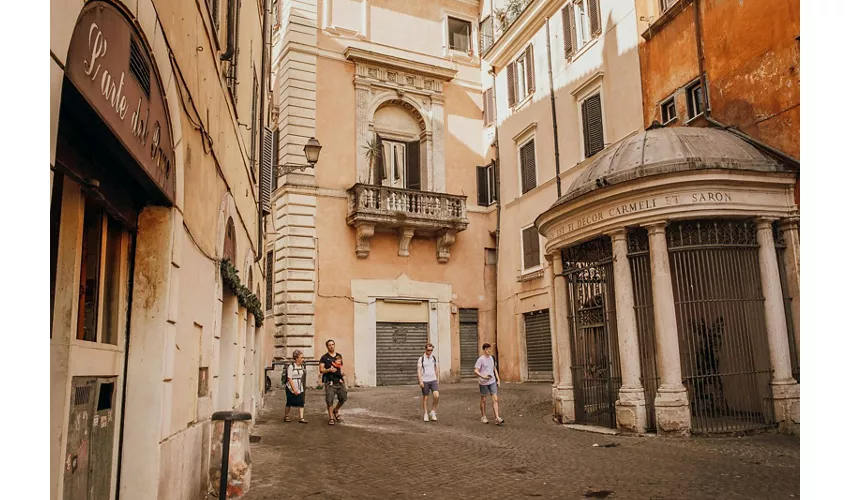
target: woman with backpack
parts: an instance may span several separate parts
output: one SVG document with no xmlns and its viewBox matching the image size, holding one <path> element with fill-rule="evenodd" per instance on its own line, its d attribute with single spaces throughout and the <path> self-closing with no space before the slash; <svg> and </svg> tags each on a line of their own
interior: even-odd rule
<svg viewBox="0 0 850 500">
<path fill-rule="evenodd" d="M 299 350 L 294 350 L 293 355 L 294 363 L 289 365 L 286 370 L 286 404 L 284 422 L 291 422 L 289 414 L 292 407 L 298 408 L 299 416 L 299 422 L 304 424 L 308 423 L 304 416 L 304 407 L 305 401 L 304 384 L 305 368 L 303 362 L 303 353 Z"/>
</svg>

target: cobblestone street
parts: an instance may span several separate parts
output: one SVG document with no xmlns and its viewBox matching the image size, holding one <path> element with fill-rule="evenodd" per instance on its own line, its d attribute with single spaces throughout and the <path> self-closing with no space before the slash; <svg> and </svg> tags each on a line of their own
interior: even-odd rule
<svg viewBox="0 0 850 500">
<path fill-rule="evenodd" d="M 287 498 L 333 499 L 364 498 L 512 499 L 519 498 L 750 499 L 799 498 L 800 467 L 799 438 L 770 433 L 756 436 L 677 439 L 671 438 L 614 436 L 578 431 L 552 423 L 549 384 L 502 384 L 501 411 L 507 425 L 496 427 L 488 404 L 489 425 L 481 424 L 478 415 L 478 392 L 475 383 L 443 384 L 437 422 L 423 423 L 417 387 L 352 388 L 342 412 L 344 423 L 328 427 L 321 391 L 307 391 L 306 425 L 283 422 L 284 395 L 280 388 L 268 395 L 266 407 L 253 433 L 262 439 L 252 446 L 253 478 L 248 500 L 267 500 Z"/>
</svg>

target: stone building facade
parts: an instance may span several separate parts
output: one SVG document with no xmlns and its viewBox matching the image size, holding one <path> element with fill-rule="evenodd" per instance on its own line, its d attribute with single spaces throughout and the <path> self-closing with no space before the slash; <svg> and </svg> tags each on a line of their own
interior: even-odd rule
<svg viewBox="0 0 850 500">
<path fill-rule="evenodd" d="M 556 418 L 641 432 L 679 433 L 736 431 L 775 426 L 794 433 L 799 423 L 799 294 L 798 167 L 799 57 L 793 32 L 799 24 L 796 3 L 782 2 L 772 11 L 770 35 L 747 44 L 769 3 L 605 0 L 450 0 L 404 3 L 381 0 L 279 0 L 276 6 L 273 59 L 277 165 L 304 165 L 303 146 L 313 136 L 324 145 L 315 167 L 286 169 L 275 180 L 272 226 L 267 228 L 273 265 L 267 303 L 275 324 L 275 358 L 283 359 L 297 348 L 316 358 L 333 337 L 358 385 L 415 383 L 414 360 L 426 338 L 435 344 L 445 375 L 455 380 L 467 375 L 483 341 L 494 343 L 502 377 L 511 381 L 551 381 Z M 699 44 L 694 19 L 707 24 Z M 730 39 L 747 48 L 732 54 Z"/>
<path fill-rule="evenodd" d="M 268 110 L 267 57 L 263 57 L 265 9 L 271 2 L 225 1 L 50 1 L 51 90 L 51 197 L 50 498 L 203 498 L 209 481 L 211 420 L 212 411 L 238 409 L 255 414 L 263 399 L 264 368 L 271 360 L 271 342 L 251 296 L 262 297 L 265 267 L 260 225 L 263 217 L 260 144 Z M 238 272 L 239 288 L 230 273 L 226 282 L 221 270 L 224 259 Z"/>
</svg>

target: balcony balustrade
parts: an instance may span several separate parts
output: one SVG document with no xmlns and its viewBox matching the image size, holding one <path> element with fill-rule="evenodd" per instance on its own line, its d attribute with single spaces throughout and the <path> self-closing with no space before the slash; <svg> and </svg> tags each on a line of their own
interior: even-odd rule
<svg viewBox="0 0 850 500">
<path fill-rule="evenodd" d="M 439 262 L 444 263 L 449 259 L 451 246 L 455 241 L 456 233 L 467 228 L 466 196 L 453 195 L 442 193 L 395 188 L 357 183 L 348 190 L 349 201 L 347 223 L 357 229 L 356 255 L 360 258 L 367 258 L 370 251 L 370 239 L 376 230 L 382 232 L 397 232 L 399 239 L 398 256 L 409 256 L 409 245 L 414 235 L 435 237 L 437 242 L 437 257 Z"/>
</svg>

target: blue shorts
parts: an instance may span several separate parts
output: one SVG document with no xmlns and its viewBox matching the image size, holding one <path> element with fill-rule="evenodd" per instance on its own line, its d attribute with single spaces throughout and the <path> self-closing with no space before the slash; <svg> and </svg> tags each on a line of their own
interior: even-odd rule
<svg viewBox="0 0 850 500">
<path fill-rule="evenodd" d="M 498 395 L 498 387 L 496 381 L 488 385 L 479 385 L 480 396 L 494 395 Z"/>
<path fill-rule="evenodd" d="M 431 381 L 423 382 L 422 393 L 423 396 L 428 396 L 432 392 L 439 392 L 438 381 L 434 380 L 435 381 Z"/>
</svg>

